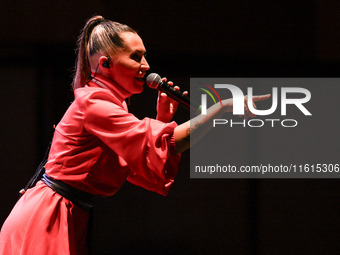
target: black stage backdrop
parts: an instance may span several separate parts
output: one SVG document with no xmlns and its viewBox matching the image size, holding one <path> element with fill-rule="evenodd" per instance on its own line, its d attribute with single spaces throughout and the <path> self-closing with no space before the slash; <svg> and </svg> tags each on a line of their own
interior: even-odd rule
<svg viewBox="0 0 340 255">
<path fill-rule="evenodd" d="M 53 125 L 57 124 L 73 98 L 71 88 L 72 70 L 75 58 L 76 39 L 87 18 L 95 14 L 127 24 L 136 29 L 143 39 L 148 52 L 148 59 L 151 70 L 169 78 L 184 89 L 189 89 L 189 77 L 339 77 L 340 53 L 339 18 L 340 4 L 337 0 L 285 1 L 108 1 L 13 1 L 1 1 L 0 16 L 0 82 L 1 86 L 0 101 L 1 124 L 0 129 L 1 162 L 0 181 L 1 187 L 0 200 L 1 204 L 0 219 L 2 224 L 16 201 L 18 192 L 25 184 L 35 170 L 53 133 Z M 95 211 L 93 245 L 94 254 L 336 254 L 340 248 L 339 237 L 340 181 L 336 179 L 268 179 L 264 180 L 238 179 L 215 179 L 199 180 L 189 178 L 189 151 L 182 154 L 179 174 L 169 196 L 163 197 L 126 183 L 116 196 L 98 200 Z M 130 110 L 139 117 L 155 115 L 156 91 L 146 88 L 143 94 L 132 96 Z M 179 124 L 189 118 L 189 113 L 180 108 L 175 119 Z M 339 119 L 339 103 L 329 110 L 329 119 Z M 338 134 L 330 133 L 327 138 L 330 144 Z M 255 139 L 249 150 L 255 152 L 257 148 Z M 330 147 L 339 150 L 339 145 Z M 309 130 L 317 135 L 317 130 Z"/>
</svg>

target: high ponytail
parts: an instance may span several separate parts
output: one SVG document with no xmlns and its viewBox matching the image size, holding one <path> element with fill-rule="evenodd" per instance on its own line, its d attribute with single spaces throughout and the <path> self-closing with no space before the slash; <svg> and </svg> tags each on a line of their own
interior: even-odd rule
<svg viewBox="0 0 340 255">
<path fill-rule="evenodd" d="M 87 21 L 78 39 L 77 58 L 75 69 L 75 73 L 72 85 L 74 90 L 78 88 L 83 87 L 85 83 L 91 79 L 91 68 L 89 60 L 89 57 L 97 53 L 100 53 L 104 55 L 114 56 L 119 50 L 125 47 L 123 39 L 121 38 L 119 34 L 125 32 L 131 32 L 136 33 L 133 29 L 126 25 L 104 19 L 102 16 L 94 16 Z"/>
</svg>

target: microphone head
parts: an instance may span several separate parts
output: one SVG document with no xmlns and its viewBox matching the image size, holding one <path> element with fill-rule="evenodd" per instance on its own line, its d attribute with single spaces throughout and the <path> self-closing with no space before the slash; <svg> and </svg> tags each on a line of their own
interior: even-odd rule
<svg viewBox="0 0 340 255">
<path fill-rule="evenodd" d="M 146 83 L 150 88 L 157 89 L 157 88 L 161 82 L 161 78 L 158 74 L 154 73 L 152 73 L 148 75 L 146 79 Z"/>
</svg>

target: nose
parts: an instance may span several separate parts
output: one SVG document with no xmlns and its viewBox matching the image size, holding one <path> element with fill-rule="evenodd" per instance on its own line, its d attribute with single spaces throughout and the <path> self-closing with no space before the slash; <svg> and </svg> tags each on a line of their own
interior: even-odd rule
<svg viewBox="0 0 340 255">
<path fill-rule="evenodd" d="M 143 55 L 143 59 L 142 59 L 140 68 L 142 71 L 146 71 L 150 69 L 150 67 L 147 61 L 146 60 L 146 59 Z"/>
</svg>

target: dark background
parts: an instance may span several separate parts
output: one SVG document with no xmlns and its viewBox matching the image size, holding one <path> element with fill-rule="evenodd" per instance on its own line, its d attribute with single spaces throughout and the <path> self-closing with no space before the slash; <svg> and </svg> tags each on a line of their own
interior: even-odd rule
<svg viewBox="0 0 340 255">
<path fill-rule="evenodd" d="M 0 172 L 1 202 L 0 221 L 4 221 L 15 203 L 18 191 L 25 185 L 39 163 L 53 133 L 53 125 L 57 124 L 73 98 L 71 84 L 77 36 L 88 18 L 97 13 L 109 19 L 128 24 L 139 32 L 148 51 L 148 59 L 151 70 L 169 78 L 185 89 L 189 89 L 189 77 L 338 77 L 340 64 L 340 23 L 339 18 L 340 2 L 328 0 L 298 1 L 114 1 L 14 1 L 1 1 L 0 16 L 0 55 L 1 115 L 0 136 L 2 168 Z M 241 179 L 218 179 L 198 180 L 189 178 L 189 152 L 184 152 L 179 174 L 169 196 L 163 197 L 127 183 L 114 197 L 99 199 L 95 211 L 93 242 L 94 254 L 337 254 L 340 248 L 339 235 L 340 183 L 339 179 L 277 179 L 263 180 Z M 130 109 L 139 117 L 155 115 L 156 91 L 146 88 L 143 94 L 132 97 Z M 339 133 L 331 132 L 327 138 L 331 147 L 323 145 L 325 150 L 339 150 L 339 145 L 334 144 Z M 189 118 L 189 113 L 180 108 L 175 120 L 181 123 Z M 330 120 L 338 120 L 340 107 L 338 102 L 330 111 Z M 249 139 L 249 149 L 256 156 L 256 139 Z M 318 135 L 318 129 L 307 130 Z M 305 154 L 301 151 L 301 161 Z"/>
</svg>

